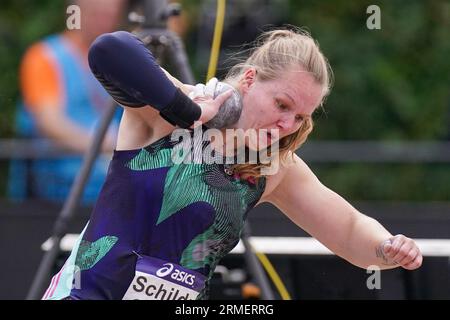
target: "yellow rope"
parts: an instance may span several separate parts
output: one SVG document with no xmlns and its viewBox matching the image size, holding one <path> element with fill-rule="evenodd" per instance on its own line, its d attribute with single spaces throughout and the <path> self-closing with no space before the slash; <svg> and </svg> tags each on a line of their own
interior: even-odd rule
<svg viewBox="0 0 450 320">
<path fill-rule="evenodd" d="M 221 37 L 222 37 L 224 21 L 226 5 L 226 0 L 218 0 L 216 19 L 211 53 L 208 70 L 206 81 L 207 82 L 216 74 L 217 66 L 219 58 L 221 42 Z"/>
<path fill-rule="evenodd" d="M 289 293 L 283 283 L 280 277 L 273 266 L 270 261 L 264 253 L 255 251 L 258 258 L 277 289 L 280 295 L 283 300 L 291 300 L 291 297 Z"/>
</svg>

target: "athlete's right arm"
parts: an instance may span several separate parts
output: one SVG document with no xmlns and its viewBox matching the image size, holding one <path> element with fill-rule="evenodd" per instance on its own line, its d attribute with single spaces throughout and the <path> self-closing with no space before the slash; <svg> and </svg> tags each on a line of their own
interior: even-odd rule
<svg viewBox="0 0 450 320">
<path fill-rule="evenodd" d="M 150 106 L 157 110 L 162 117 L 173 125 L 187 128 L 200 118 L 202 111 L 200 107 L 183 93 L 181 89 L 177 88 L 158 65 L 152 54 L 137 37 L 128 32 L 121 31 L 113 33 L 105 34 L 96 39 L 89 50 L 89 64 L 93 73 L 114 99 L 122 105 L 133 108 L 140 108 L 146 106 Z"/>
</svg>

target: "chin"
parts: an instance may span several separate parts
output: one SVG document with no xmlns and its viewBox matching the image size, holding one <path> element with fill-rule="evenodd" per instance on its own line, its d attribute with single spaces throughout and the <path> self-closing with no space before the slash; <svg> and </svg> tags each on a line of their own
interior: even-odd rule
<svg viewBox="0 0 450 320">
<path fill-rule="evenodd" d="M 259 151 L 263 150 L 267 148 L 271 145 L 271 143 L 270 139 L 259 139 L 259 141 L 258 142 L 254 141 L 252 141 L 249 143 L 246 142 L 246 148 L 247 146 L 249 150 L 254 151 Z"/>
</svg>

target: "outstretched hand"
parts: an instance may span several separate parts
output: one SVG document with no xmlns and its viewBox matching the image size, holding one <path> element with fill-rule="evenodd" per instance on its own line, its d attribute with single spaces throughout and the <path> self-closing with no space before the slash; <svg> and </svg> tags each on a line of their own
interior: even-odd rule
<svg viewBox="0 0 450 320">
<path fill-rule="evenodd" d="M 233 90 L 229 90 L 220 94 L 215 98 L 211 96 L 207 96 L 199 97 L 194 98 L 193 101 L 200 105 L 202 113 L 198 121 L 201 121 L 203 124 L 206 123 L 213 118 L 219 112 L 219 108 L 224 104 L 227 99 L 231 97 Z"/>
<path fill-rule="evenodd" d="M 405 269 L 409 270 L 413 270 L 418 268 L 421 266 L 423 259 L 421 252 L 419 248 L 414 240 L 403 235 L 399 234 L 388 239 L 382 242 L 379 246 L 377 252 L 380 257 L 383 258 L 384 262 L 389 265 L 398 265 Z"/>
</svg>

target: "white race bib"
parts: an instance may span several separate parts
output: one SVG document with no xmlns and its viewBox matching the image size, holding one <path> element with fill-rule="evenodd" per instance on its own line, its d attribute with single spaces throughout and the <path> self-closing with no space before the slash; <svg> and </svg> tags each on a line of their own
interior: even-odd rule
<svg viewBox="0 0 450 320">
<path fill-rule="evenodd" d="M 204 288 L 206 278 L 203 274 L 187 269 L 176 264 L 152 257 L 140 256 L 137 262 L 135 276 L 122 300 L 194 300 Z"/>
</svg>

